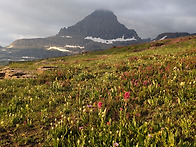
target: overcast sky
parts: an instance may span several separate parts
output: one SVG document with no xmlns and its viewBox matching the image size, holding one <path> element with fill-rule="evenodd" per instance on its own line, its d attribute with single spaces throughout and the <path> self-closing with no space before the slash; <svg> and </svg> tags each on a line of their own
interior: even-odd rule
<svg viewBox="0 0 196 147">
<path fill-rule="evenodd" d="M 117 17 L 120 23 L 124 24 L 127 28 L 131 29 L 135 29 L 138 34 L 141 38 L 149 38 L 147 37 L 155 38 L 159 34 L 165 32 L 183 32 L 196 33 L 196 0 L 1 0 L 0 5 L 0 45 L 4 46 L 8 45 L 17 39 L 26 38 L 45 37 L 52 36 L 58 33 L 61 28 L 71 26 L 81 20 L 85 17 L 90 14 L 95 10 L 100 9 L 107 9 L 113 11 Z"/>
</svg>

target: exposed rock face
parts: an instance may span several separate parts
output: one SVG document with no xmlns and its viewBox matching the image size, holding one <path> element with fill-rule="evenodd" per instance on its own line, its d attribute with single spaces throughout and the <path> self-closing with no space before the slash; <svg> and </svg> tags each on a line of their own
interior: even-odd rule
<svg viewBox="0 0 196 147">
<path fill-rule="evenodd" d="M 34 72 L 20 70 L 16 69 L 5 68 L 1 70 L 0 73 L 0 79 L 19 79 L 30 78 L 34 78 L 36 77 Z"/>
<path fill-rule="evenodd" d="M 173 32 L 169 33 L 163 33 L 158 35 L 155 40 L 162 40 L 166 39 L 175 38 L 187 36 L 188 36 L 192 35 L 186 32 L 177 32 L 171 33 Z"/>
<path fill-rule="evenodd" d="M 58 35 L 63 36 L 78 36 L 85 37 L 89 36 L 93 37 L 98 38 L 98 37 L 106 40 L 120 38 L 124 35 L 124 38 L 130 38 L 134 37 L 135 39 L 140 40 L 141 39 L 134 30 L 130 30 L 125 27 L 124 25 L 119 23 L 116 16 L 115 16 L 113 12 L 105 10 L 97 10 L 88 16 L 83 19 L 83 20 L 79 22 L 75 25 L 70 27 L 61 29 Z"/>
<path fill-rule="evenodd" d="M 98 10 L 93 12 L 93 13 L 86 17 L 81 21 L 70 27 L 66 28 L 62 28 L 57 35 L 45 38 L 25 39 L 17 40 L 7 47 L 9 49 L 14 49 L 10 52 L 14 52 L 12 56 L 19 56 L 18 54 L 25 56 L 33 56 L 38 58 L 43 57 L 45 58 L 50 56 L 42 50 L 49 51 L 56 51 L 52 55 L 54 56 L 67 55 L 76 54 L 88 51 L 100 50 L 109 48 L 113 46 L 124 45 L 136 44 L 137 43 L 146 42 L 146 40 L 142 40 L 137 34 L 135 30 L 131 29 L 127 29 L 123 24 L 119 23 L 116 16 L 113 12 L 105 10 Z M 31 51 L 29 53 L 29 49 L 33 50 L 38 49 L 35 53 Z M 40 54 L 38 55 L 36 54 L 40 52 L 44 53 L 44 55 Z"/>
<path fill-rule="evenodd" d="M 0 70 L 0 80 L 3 79 L 23 79 L 32 78 L 36 78 L 37 73 L 38 74 L 42 74 L 46 71 L 53 70 L 55 70 L 59 68 L 55 66 L 44 66 L 37 68 L 37 70 L 35 71 L 29 71 L 21 69 L 13 68 L 6 67 Z"/>
</svg>

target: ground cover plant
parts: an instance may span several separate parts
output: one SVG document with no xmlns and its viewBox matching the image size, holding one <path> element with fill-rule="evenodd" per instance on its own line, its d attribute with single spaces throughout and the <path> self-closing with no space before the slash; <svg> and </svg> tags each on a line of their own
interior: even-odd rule
<svg viewBox="0 0 196 147">
<path fill-rule="evenodd" d="M 0 146 L 87 146 L 117 146 L 121 147 L 140 146 L 196 146 L 195 127 L 195 109 L 196 87 L 196 37 L 186 37 L 184 38 L 167 40 L 123 47 L 116 47 L 103 51 L 89 53 L 85 54 L 66 57 L 54 58 L 31 62 L 17 63 L 13 63 L 8 66 L 11 68 L 34 70 L 44 66 L 56 67 L 41 73 L 37 73 L 36 78 L 24 79 L 4 79 L 0 81 Z"/>
</svg>

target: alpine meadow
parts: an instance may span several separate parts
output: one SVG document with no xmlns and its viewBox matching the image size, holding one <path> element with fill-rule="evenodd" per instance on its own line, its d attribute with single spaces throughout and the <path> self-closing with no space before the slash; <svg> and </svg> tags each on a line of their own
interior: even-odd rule
<svg viewBox="0 0 196 147">
<path fill-rule="evenodd" d="M 76 146 L 81 147 L 117 146 L 121 147 L 140 146 L 177 146 L 182 147 L 187 146 L 196 146 L 195 126 L 196 88 L 196 36 L 187 36 L 185 37 L 156 41 L 121 47 L 115 46 L 109 49 L 101 51 L 87 52 L 81 54 L 33 61 L 19 62 L 12 62 L 7 65 L 0 66 L 0 146 L 53 146 L 72 147 Z"/>
</svg>

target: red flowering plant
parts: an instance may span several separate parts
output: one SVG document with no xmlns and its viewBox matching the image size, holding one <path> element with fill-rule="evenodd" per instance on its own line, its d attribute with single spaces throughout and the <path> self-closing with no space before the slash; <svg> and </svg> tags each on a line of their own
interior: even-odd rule
<svg viewBox="0 0 196 147">
<path fill-rule="evenodd" d="M 130 96 L 130 92 L 125 92 L 124 97 L 125 102 L 127 102 L 129 100 Z"/>
<path fill-rule="evenodd" d="M 102 108 L 102 104 L 104 103 L 100 102 L 98 104 L 98 109 L 101 109 Z"/>
</svg>

